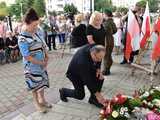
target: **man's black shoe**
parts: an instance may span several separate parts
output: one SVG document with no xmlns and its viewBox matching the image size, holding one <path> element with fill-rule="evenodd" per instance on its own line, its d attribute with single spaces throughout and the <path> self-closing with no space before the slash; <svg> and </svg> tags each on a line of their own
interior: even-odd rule
<svg viewBox="0 0 160 120">
<path fill-rule="evenodd" d="M 99 108 L 103 108 L 104 106 L 95 99 L 91 99 L 91 97 L 88 102 L 91 104 L 92 104 Z"/>
<path fill-rule="evenodd" d="M 52 48 L 55 50 L 57 50 L 57 48 Z"/>
<path fill-rule="evenodd" d="M 108 71 L 103 71 L 102 74 L 107 76 L 111 74 L 110 70 L 106 70 Z"/>
<path fill-rule="evenodd" d="M 63 88 L 61 89 L 59 89 L 60 97 L 60 99 L 64 102 L 68 102 L 67 96 L 66 98 L 64 95 Z"/>
<path fill-rule="evenodd" d="M 119 64 L 123 65 L 121 64 L 126 64 L 128 62 L 125 61 L 123 61 Z"/>
</svg>

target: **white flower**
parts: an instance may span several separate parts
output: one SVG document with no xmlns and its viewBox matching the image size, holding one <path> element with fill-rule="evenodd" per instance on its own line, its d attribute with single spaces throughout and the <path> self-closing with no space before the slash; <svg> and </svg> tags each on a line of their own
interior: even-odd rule
<svg viewBox="0 0 160 120">
<path fill-rule="evenodd" d="M 141 101 L 145 104 L 147 104 L 147 101 L 145 100 Z"/>
<path fill-rule="evenodd" d="M 158 107 L 160 107 L 160 100 L 158 99 L 154 99 L 153 101 L 153 105 L 154 104 Z"/>
<path fill-rule="evenodd" d="M 112 117 L 115 118 L 116 118 L 120 115 L 119 114 L 117 111 L 113 111 L 112 113 Z"/>
<path fill-rule="evenodd" d="M 124 111 L 121 111 L 120 109 L 120 115 L 124 115 Z"/>
<path fill-rule="evenodd" d="M 148 102 L 148 106 L 153 107 L 153 104 L 150 102 Z"/>
<path fill-rule="evenodd" d="M 124 111 L 126 111 L 127 113 L 128 109 L 127 107 L 126 107 L 124 107 Z"/>
<path fill-rule="evenodd" d="M 155 89 L 159 91 L 160 91 L 160 86 L 156 86 Z"/>
<path fill-rule="evenodd" d="M 141 96 L 144 97 L 148 97 L 149 96 L 149 92 L 147 91 Z"/>
<path fill-rule="evenodd" d="M 130 117 L 129 113 L 125 113 L 124 116 L 128 118 L 130 118 Z"/>
<path fill-rule="evenodd" d="M 154 90 L 152 90 L 151 89 L 150 94 L 153 94 L 154 92 Z"/>
</svg>

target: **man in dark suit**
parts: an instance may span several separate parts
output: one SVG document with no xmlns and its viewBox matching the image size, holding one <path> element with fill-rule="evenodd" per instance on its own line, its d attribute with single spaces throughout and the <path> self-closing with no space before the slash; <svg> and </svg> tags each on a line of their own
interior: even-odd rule
<svg viewBox="0 0 160 120">
<path fill-rule="evenodd" d="M 74 89 L 62 88 L 59 90 L 60 94 L 60 97 L 62 101 L 66 102 L 68 101 L 67 97 L 69 97 L 77 99 L 82 100 L 85 96 L 84 86 L 86 85 L 89 90 L 91 95 L 88 102 L 91 104 L 93 104 L 98 107 L 100 108 L 104 106 L 105 100 L 101 93 L 101 89 L 103 85 L 104 79 L 104 78 L 100 70 L 101 62 L 105 54 L 105 49 L 103 46 L 99 45 L 88 45 L 88 44 L 83 47 L 79 49 L 73 57 L 69 65 L 66 75 L 72 83 L 74 87 Z"/>
</svg>

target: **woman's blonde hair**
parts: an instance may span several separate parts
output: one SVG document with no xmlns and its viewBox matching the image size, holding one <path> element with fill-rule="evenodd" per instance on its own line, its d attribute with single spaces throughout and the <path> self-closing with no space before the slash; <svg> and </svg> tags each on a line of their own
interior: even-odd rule
<svg viewBox="0 0 160 120">
<path fill-rule="evenodd" d="M 81 23 L 84 19 L 84 15 L 82 14 L 77 14 L 75 17 L 75 24 L 77 25 Z"/>
<path fill-rule="evenodd" d="M 90 18 L 89 23 L 89 24 L 94 25 L 97 18 L 99 18 L 103 19 L 102 13 L 101 13 L 97 11 L 93 12 Z"/>
</svg>

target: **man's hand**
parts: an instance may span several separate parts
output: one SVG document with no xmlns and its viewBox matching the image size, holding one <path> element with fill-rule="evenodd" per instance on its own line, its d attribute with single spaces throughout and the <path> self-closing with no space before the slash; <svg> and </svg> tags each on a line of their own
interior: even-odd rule
<svg viewBox="0 0 160 120">
<path fill-rule="evenodd" d="M 104 98 L 101 94 L 100 92 L 96 92 L 95 95 L 99 103 L 100 103 L 105 106 L 105 104 L 106 100 Z"/>
<path fill-rule="evenodd" d="M 96 76 L 98 78 L 100 79 L 98 80 L 104 80 L 104 77 L 100 69 L 97 69 Z"/>
</svg>

